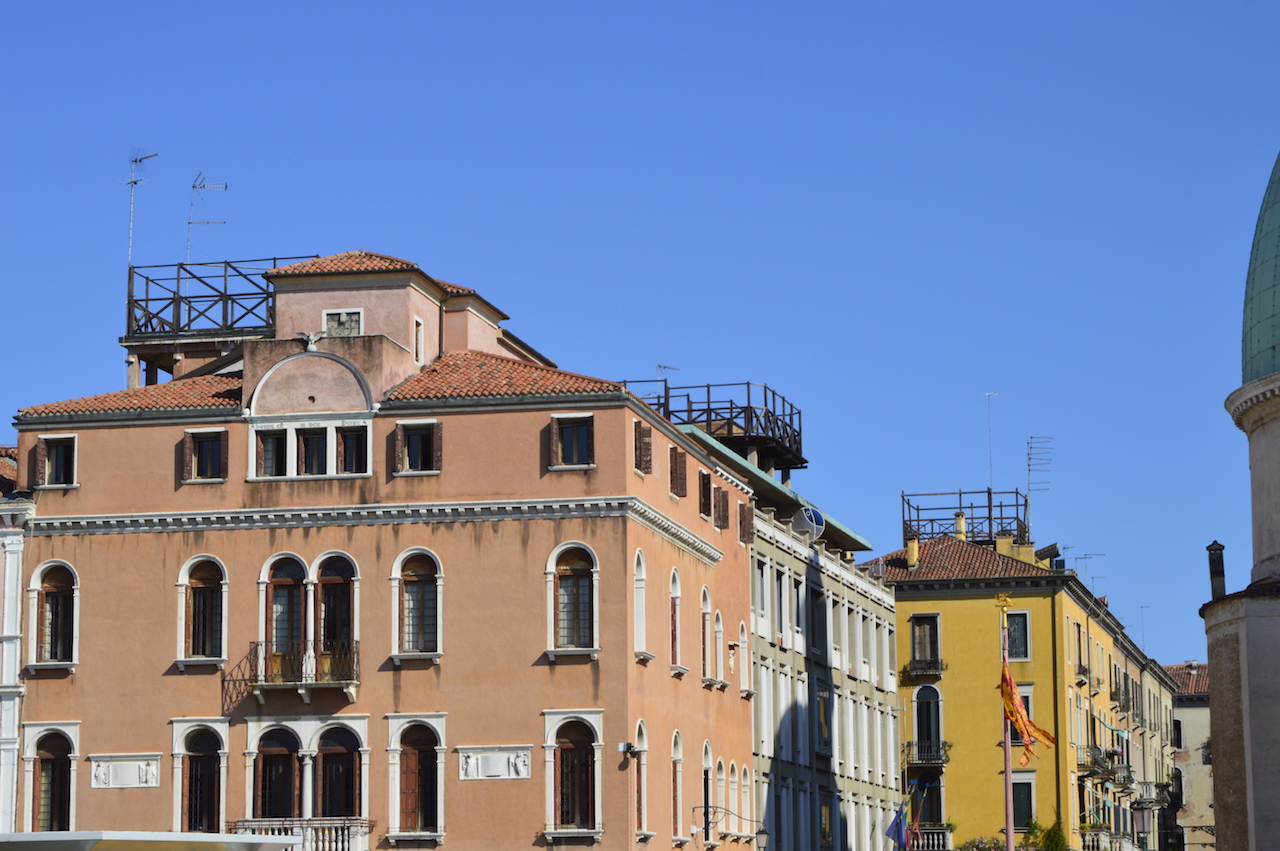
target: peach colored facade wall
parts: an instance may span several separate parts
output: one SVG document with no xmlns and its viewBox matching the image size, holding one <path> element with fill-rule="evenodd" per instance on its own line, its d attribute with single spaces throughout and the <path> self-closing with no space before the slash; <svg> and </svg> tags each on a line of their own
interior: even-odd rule
<svg viewBox="0 0 1280 851">
<path fill-rule="evenodd" d="M 325 330 L 324 312 L 363 308 L 362 335 L 384 335 L 412 353 L 415 316 L 423 322 L 426 341 L 423 360 L 429 362 L 438 354 L 439 305 L 418 289 L 406 285 L 408 277 L 386 276 L 386 283 L 376 287 L 366 285 L 314 286 L 294 282 L 277 284 L 276 325 L 276 339 L 293 339 L 299 332 L 314 333 Z"/>
<path fill-rule="evenodd" d="M 191 557 L 204 553 L 221 559 L 229 575 L 229 668 L 237 664 L 261 636 L 258 576 L 272 554 L 293 553 L 309 565 L 329 550 L 347 553 L 359 569 L 361 682 L 354 705 L 337 689 L 315 689 L 309 707 L 292 691 L 270 691 L 263 707 L 250 696 L 231 710 L 227 818 L 245 817 L 245 717 L 368 713 L 370 818 L 380 823 L 370 841 L 383 846 L 388 813 L 387 712 L 447 712 L 445 815 L 449 847 L 467 849 L 534 842 L 545 821 L 544 709 L 603 708 L 603 848 L 635 845 L 633 766 L 616 751 L 618 742 L 633 742 L 639 719 L 647 726 L 649 827 L 663 842 L 671 830 L 670 742 L 678 725 L 684 741 L 683 825 L 694 823 L 693 807 L 701 802 L 701 745 L 708 740 L 716 757 L 742 765 L 751 761 L 750 706 L 734 686 L 724 691 L 704 688 L 699 675 L 699 590 L 706 584 L 726 623 L 727 642 L 749 615 L 748 549 L 737 541 L 735 507 L 731 529 L 717 530 L 697 513 L 697 457 L 689 456 L 689 497 L 675 501 L 668 490 L 667 447 L 685 438 L 654 428 L 654 473 L 644 477 L 633 470 L 633 409 L 614 407 L 595 410 L 596 470 L 547 472 L 546 433 L 553 410 L 434 413 L 444 425 L 443 471 L 440 476 L 394 477 L 389 474 L 389 440 L 396 418 L 434 414 L 380 412 L 375 419 L 371 478 L 246 483 L 249 431 L 243 420 L 229 421 L 231 473 L 226 484 L 182 485 L 178 469 L 183 428 L 203 423 L 41 429 L 79 434 L 78 490 L 39 490 L 38 516 L 169 513 L 246 508 L 636 496 L 725 553 L 712 567 L 633 519 L 582 518 L 158 533 L 37 536 L 29 540 L 24 585 L 45 559 L 63 559 L 76 569 L 81 583 L 80 664 L 72 675 L 46 672 L 28 677 L 24 721 L 80 720 L 77 829 L 170 829 L 173 817 L 171 717 L 222 715 L 220 677 L 211 668 L 177 670 L 177 571 Z M 547 557 L 566 540 L 587 543 L 599 558 L 599 659 L 547 662 Z M 391 571 L 395 556 L 416 545 L 436 553 L 444 574 L 440 664 L 392 664 Z M 459 781 L 457 745 L 532 744 L 531 780 Z M 163 753 L 158 789 L 90 789 L 89 753 Z M 634 659 L 633 567 L 637 548 L 645 553 L 647 650 L 657 657 L 644 666 Z M 668 591 L 671 568 L 679 569 L 683 591 L 681 655 L 690 672 L 680 680 L 670 674 Z M 20 456 L 25 468 L 36 432 L 21 433 Z M 718 477 L 735 503 L 746 496 Z M 30 789 L 19 790 L 20 809 L 28 807 Z"/>
<path fill-rule="evenodd" d="M 513 357 L 513 352 L 498 342 L 498 329 L 470 310 L 447 309 L 444 318 L 445 351 L 475 350 L 504 357 Z"/>
</svg>

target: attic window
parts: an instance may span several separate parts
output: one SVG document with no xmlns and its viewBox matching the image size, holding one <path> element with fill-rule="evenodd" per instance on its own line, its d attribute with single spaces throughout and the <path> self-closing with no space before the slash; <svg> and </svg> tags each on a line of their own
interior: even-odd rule
<svg viewBox="0 0 1280 851">
<path fill-rule="evenodd" d="M 325 311 L 324 317 L 325 337 L 343 337 L 360 336 L 362 332 L 362 311 L 358 309 L 342 310 Z"/>
</svg>

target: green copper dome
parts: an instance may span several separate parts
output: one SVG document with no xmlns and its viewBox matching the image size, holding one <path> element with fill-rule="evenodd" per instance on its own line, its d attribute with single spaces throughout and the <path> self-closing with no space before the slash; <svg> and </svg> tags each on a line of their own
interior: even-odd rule
<svg viewBox="0 0 1280 851">
<path fill-rule="evenodd" d="M 1255 231 L 1246 284 L 1242 349 L 1243 384 L 1280 371 L 1280 157 L 1278 157 L 1263 199 Z"/>
</svg>

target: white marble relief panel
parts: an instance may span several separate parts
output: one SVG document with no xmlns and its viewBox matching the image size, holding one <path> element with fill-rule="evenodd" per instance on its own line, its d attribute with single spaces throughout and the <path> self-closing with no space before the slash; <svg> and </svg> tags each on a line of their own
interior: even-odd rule
<svg viewBox="0 0 1280 851">
<path fill-rule="evenodd" d="M 92 754 L 88 756 L 91 767 L 91 788 L 128 788 L 157 787 L 161 754 Z"/>
<path fill-rule="evenodd" d="M 459 755 L 459 780 L 510 779 L 529 779 L 530 773 L 531 745 L 499 745 L 495 746 L 460 746 L 456 748 Z"/>
</svg>

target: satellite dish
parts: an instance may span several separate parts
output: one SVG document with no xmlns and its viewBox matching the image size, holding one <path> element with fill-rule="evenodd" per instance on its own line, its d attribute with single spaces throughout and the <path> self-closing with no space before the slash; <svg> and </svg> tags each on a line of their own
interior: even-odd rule
<svg viewBox="0 0 1280 851">
<path fill-rule="evenodd" d="M 821 512 L 809 506 L 805 506 L 798 510 L 792 517 L 792 528 L 799 534 L 806 537 L 810 543 L 820 537 L 825 529 L 825 520 Z"/>
</svg>

